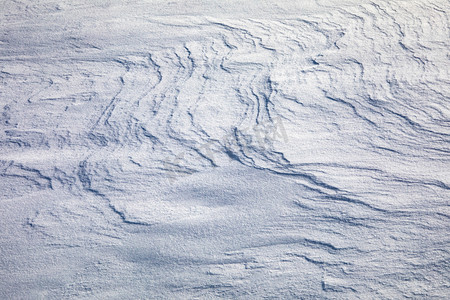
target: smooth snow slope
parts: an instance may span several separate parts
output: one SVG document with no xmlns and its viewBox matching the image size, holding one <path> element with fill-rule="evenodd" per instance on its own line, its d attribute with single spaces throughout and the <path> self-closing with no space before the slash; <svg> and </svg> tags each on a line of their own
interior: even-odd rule
<svg viewBox="0 0 450 300">
<path fill-rule="evenodd" d="M 83 1 L 2 1 L 0 5 L 0 272 L 0 299 L 264 299 L 449 299 L 449 277 L 450 99 L 449 2 L 441 0 L 385 1 L 217 1 Z"/>
</svg>

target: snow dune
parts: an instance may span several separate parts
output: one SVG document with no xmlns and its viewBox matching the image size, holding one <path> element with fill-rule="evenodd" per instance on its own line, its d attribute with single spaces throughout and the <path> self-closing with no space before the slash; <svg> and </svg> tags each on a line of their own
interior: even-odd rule
<svg viewBox="0 0 450 300">
<path fill-rule="evenodd" d="M 403 1 L 146 1 L 3 1 L 0 5 L 0 207 L 0 297 L 6 299 L 156 299 L 266 298 L 289 299 L 445 299 L 449 297 L 449 171 L 450 101 L 448 1 L 423 0 Z"/>
</svg>

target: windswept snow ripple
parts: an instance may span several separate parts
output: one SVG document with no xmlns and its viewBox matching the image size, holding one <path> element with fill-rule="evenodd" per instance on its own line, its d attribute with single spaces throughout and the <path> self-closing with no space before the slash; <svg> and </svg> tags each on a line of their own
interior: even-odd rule
<svg viewBox="0 0 450 300">
<path fill-rule="evenodd" d="M 233 1 L 185 4 L 181 1 L 77 1 L 62 3 L 46 0 L 33 3 L 26 1 L 4 1 L 0 6 L 0 113 L 0 208 L 4 216 L 0 222 L 1 299 L 70 298 L 163 298 L 398 299 L 445 299 L 449 297 L 449 229 L 450 149 L 449 2 L 422 0 L 407 1 L 307 1 L 303 3 L 255 1 L 244 4 Z"/>
</svg>

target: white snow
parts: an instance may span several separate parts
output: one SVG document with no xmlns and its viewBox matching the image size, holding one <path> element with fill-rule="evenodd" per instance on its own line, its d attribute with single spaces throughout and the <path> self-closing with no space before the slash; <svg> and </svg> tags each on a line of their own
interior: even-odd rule
<svg viewBox="0 0 450 300">
<path fill-rule="evenodd" d="M 449 299 L 449 229 L 450 149 L 449 2 L 441 0 L 251 1 L 160 1 L 94 1 L 8 0 L 0 2 L 0 247 L 0 299 L 364 299 Z"/>
</svg>

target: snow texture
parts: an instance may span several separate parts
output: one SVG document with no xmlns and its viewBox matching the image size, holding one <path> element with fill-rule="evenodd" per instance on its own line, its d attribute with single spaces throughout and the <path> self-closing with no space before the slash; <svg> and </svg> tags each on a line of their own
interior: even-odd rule
<svg viewBox="0 0 450 300">
<path fill-rule="evenodd" d="M 450 55 L 449 2 L 444 0 L 304 1 L 227 1 L 97 0 L 52 1 L 6 0 L 0 2 L 0 283 L 0 299 L 450 299 L 449 191 L 450 187 Z"/>
</svg>

